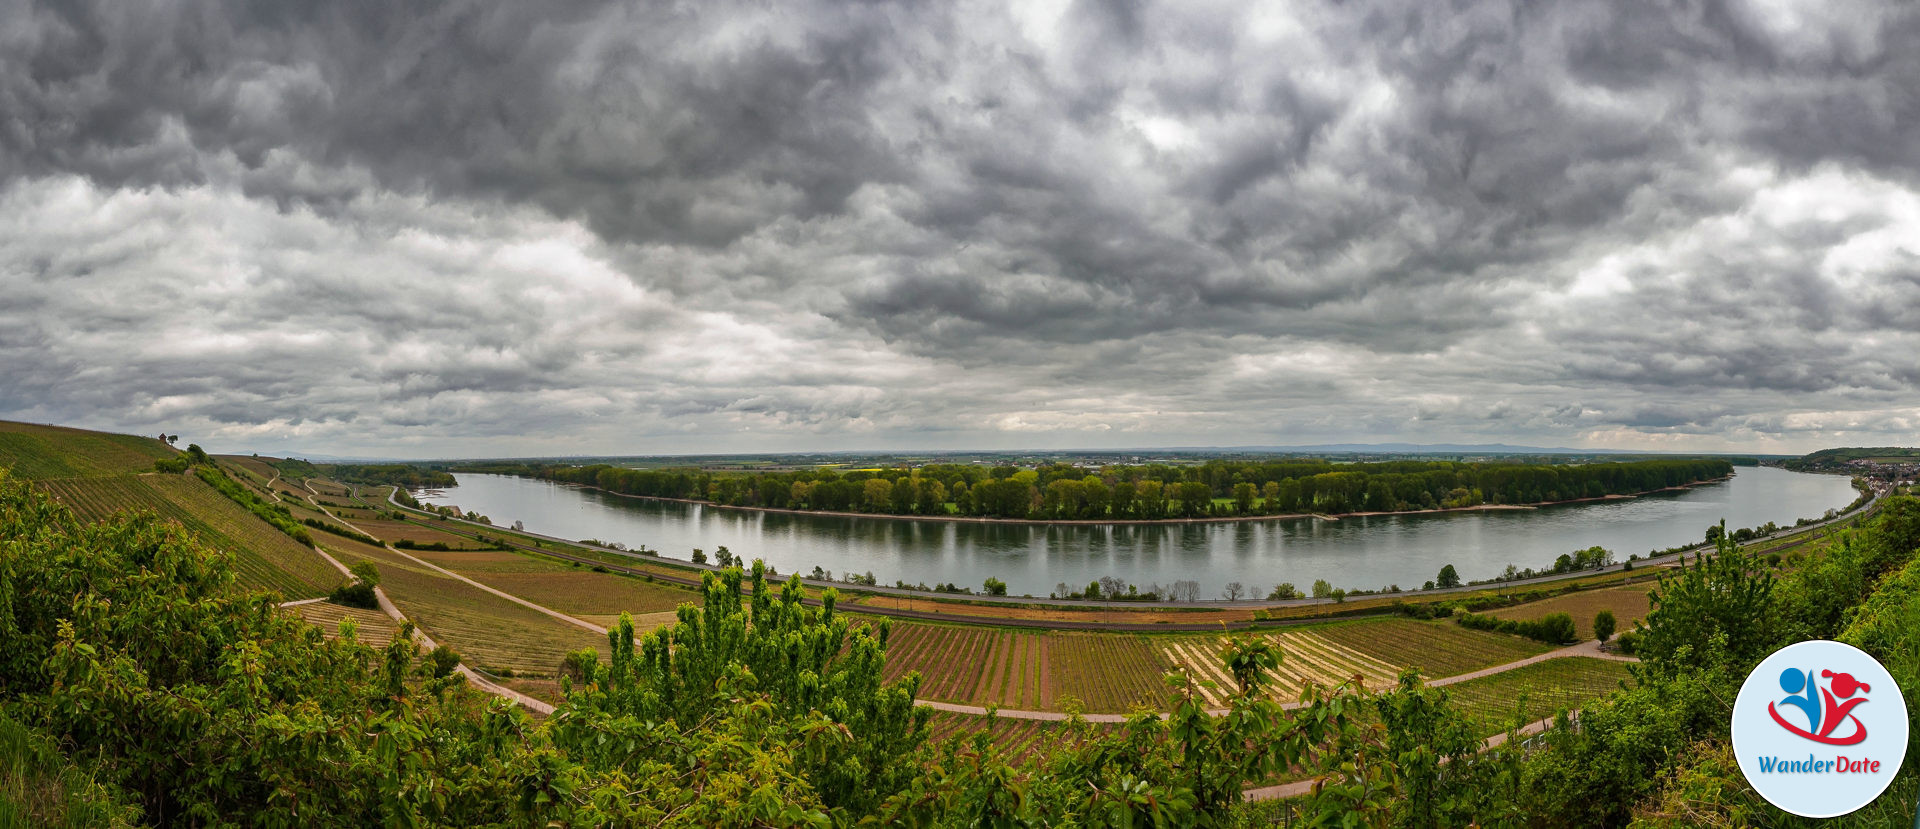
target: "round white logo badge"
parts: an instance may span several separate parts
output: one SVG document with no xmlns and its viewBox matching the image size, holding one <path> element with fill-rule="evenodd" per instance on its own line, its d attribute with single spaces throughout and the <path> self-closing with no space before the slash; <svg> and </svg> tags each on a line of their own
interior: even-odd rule
<svg viewBox="0 0 1920 829">
<path fill-rule="evenodd" d="M 1888 787 L 1900 768 L 1908 746 L 1909 722 L 1904 698 L 1890 675 L 1877 660 L 1851 645 L 1819 639 L 1790 645 L 1769 656 L 1747 677 L 1734 704 L 1731 739 L 1741 768 L 1754 788 L 1771 804 L 1802 817 L 1825 818 L 1848 814 L 1870 803 Z"/>
</svg>

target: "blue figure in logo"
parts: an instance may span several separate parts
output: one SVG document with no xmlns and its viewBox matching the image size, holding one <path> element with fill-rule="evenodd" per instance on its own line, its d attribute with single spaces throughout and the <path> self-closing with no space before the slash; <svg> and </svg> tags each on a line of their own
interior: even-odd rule
<svg viewBox="0 0 1920 829">
<path fill-rule="evenodd" d="M 1790 695 L 1781 703 L 1798 707 L 1807 714 L 1809 722 L 1808 732 L 1820 733 L 1822 714 L 1822 706 L 1819 700 L 1814 698 L 1809 674 L 1793 668 L 1787 668 L 1781 675 L 1779 682 L 1783 690 Z"/>
</svg>

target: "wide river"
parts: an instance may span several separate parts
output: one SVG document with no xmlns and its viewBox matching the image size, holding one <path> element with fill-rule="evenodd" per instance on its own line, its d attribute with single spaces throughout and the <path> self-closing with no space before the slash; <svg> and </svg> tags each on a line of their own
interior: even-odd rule
<svg viewBox="0 0 1920 829">
<path fill-rule="evenodd" d="M 1740 467 L 1728 482 L 1630 499 L 1523 510 L 1354 518 L 1333 522 L 1305 519 L 1225 523 L 1134 525 L 1037 525 L 901 520 L 758 512 L 622 497 L 590 489 L 510 476 L 459 474 L 457 487 L 421 493 L 421 500 L 476 511 L 505 526 L 519 519 L 529 531 L 571 539 L 593 539 L 648 547 L 668 557 L 689 558 L 692 549 L 725 546 L 739 556 L 763 558 L 783 574 L 823 567 L 836 574 L 872 572 L 883 585 L 951 582 L 976 589 L 990 576 L 1007 581 L 1011 594 L 1047 595 L 1061 581 L 1077 589 L 1102 576 L 1116 576 L 1145 588 L 1189 578 L 1200 582 L 1202 599 L 1217 597 L 1224 585 L 1237 580 L 1262 595 L 1276 583 L 1288 582 L 1305 591 L 1317 578 L 1345 588 L 1418 587 L 1450 563 L 1468 580 L 1496 576 L 1507 566 L 1546 568 L 1560 554 L 1600 544 L 1620 557 L 1699 541 L 1707 526 L 1724 518 L 1729 528 L 1791 523 L 1848 505 L 1856 495 L 1845 477 L 1796 473 L 1773 468 Z"/>
</svg>

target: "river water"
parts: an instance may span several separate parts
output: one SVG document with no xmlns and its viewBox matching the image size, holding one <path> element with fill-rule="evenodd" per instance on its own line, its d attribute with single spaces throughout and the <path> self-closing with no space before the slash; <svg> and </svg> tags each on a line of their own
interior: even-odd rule
<svg viewBox="0 0 1920 829">
<path fill-rule="evenodd" d="M 1012 594 L 1048 595 L 1061 581 L 1078 589 L 1103 576 L 1117 576 L 1142 587 L 1197 579 L 1203 598 L 1216 598 L 1225 584 L 1237 581 L 1262 595 L 1280 581 L 1305 590 L 1318 578 L 1344 588 L 1418 587 L 1449 563 L 1466 579 L 1492 578 L 1508 566 L 1547 568 L 1558 555 L 1600 544 L 1620 557 L 1699 541 L 1707 526 L 1724 518 L 1731 529 L 1817 516 L 1850 503 L 1856 495 L 1845 477 L 1796 473 L 1773 468 L 1741 467 L 1730 481 L 1631 499 L 1522 510 L 1352 518 L 1332 522 L 1309 519 L 1204 524 L 1086 525 L 989 524 L 756 512 L 622 497 L 590 489 L 510 476 L 458 474 L 453 488 L 422 493 L 420 500 L 482 513 L 503 527 L 519 519 L 529 531 L 560 537 L 644 545 L 665 556 L 686 559 L 697 546 L 710 554 L 722 544 L 739 556 L 764 558 L 781 573 L 808 572 L 816 565 L 838 574 L 872 572 L 883 585 L 951 582 L 978 590 L 988 576 L 1006 581 Z"/>
</svg>

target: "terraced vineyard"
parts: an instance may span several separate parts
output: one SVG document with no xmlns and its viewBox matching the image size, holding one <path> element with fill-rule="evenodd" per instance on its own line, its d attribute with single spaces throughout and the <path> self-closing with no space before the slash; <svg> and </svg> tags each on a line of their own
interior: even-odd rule
<svg viewBox="0 0 1920 829">
<path fill-rule="evenodd" d="M 959 626 L 895 623 L 889 640 L 888 679 L 916 669 L 925 677 L 920 696 L 928 699 L 1033 710 L 1059 710 L 1066 696 L 1073 696 L 1090 712 L 1123 713 L 1137 708 L 1161 706 L 1168 694 L 1161 678 L 1172 664 L 1144 635 L 1092 633 L 1031 633 Z"/>
<path fill-rule="evenodd" d="M 184 475 L 147 474 L 111 477 L 71 478 L 40 482 L 52 495 L 87 520 L 97 520 L 124 510 L 151 510 L 165 519 L 176 521 L 207 543 L 233 555 L 238 578 L 243 587 L 277 591 L 289 598 L 304 598 L 322 594 L 339 582 L 339 574 L 310 550 L 246 511 L 196 478 Z"/>
<path fill-rule="evenodd" d="M 277 471 L 265 460 L 253 457 L 231 456 L 217 456 L 217 460 L 223 464 L 243 471 L 248 477 L 257 478 L 261 483 L 272 479 L 277 476 Z"/>
<path fill-rule="evenodd" d="M 566 652 L 590 646 L 605 651 L 606 640 L 602 635 L 574 626 L 437 573 L 382 549 L 336 537 L 323 538 L 320 543 L 343 561 L 370 560 L 378 565 L 384 589 L 403 613 L 437 641 L 454 647 L 474 666 L 496 670 L 503 667 L 523 674 L 552 675 Z"/>
<path fill-rule="evenodd" d="M 95 432 L 59 427 L 6 422 L 0 422 L 0 467 L 10 467 L 14 476 L 35 480 L 123 475 L 152 470 L 154 461 L 178 454 L 154 438 Z"/>
<path fill-rule="evenodd" d="M 479 549 L 489 546 L 481 544 L 473 538 L 440 531 L 435 528 L 408 521 L 364 520 L 355 522 L 364 531 L 389 543 L 406 540 L 422 544 L 443 543 L 453 549 Z"/>
<path fill-rule="evenodd" d="M 928 724 L 933 741 L 940 742 L 957 737 L 963 740 L 983 731 L 989 732 L 991 742 L 1010 759 L 1024 758 L 1038 751 L 1044 751 L 1067 728 L 1063 723 L 1028 719 L 995 718 L 946 712 L 935 712 Z M 1088 727 L 1099 731 L 1103 726 L 1093 725 Z"/>
<path fill-rule="evenodd" d="M 1621 681 L 1631 679 L 1628 663 L 1584 657 L 1569 657 L 1549 660 L 1446 687 L 1454 704 L 1468 714 L 1484 734 L 1498 733 L 1511 724 L 1533 722 L 1579 706 L 1616 688 Z"/>
<path fill-rule="evenodd" d="M 1283 654 L 1278 666 L 1265 672 L 1271 696 L 1282 701 L 1297 700 L 1308 683 L 1329 687 L 1359 676 L 1365 689 L 1376 690 L 1388 687 L 1395 681 L 1400 669 L 1396 666 L 1339 644 L 1310 631 L 1293 631 L 1263 635 Z M 1237 685 L 1224 666 L 1222 653 L 1227 643 L 1226 638 L 1166 637 L 1161 647 L 1168 660 L 1185 669 L 1197 678 L 1211 681 L 1214 687 L 1200 686 L 1200 694 L 1211 706 L 1224 707 Z"/>
<path fill-rule="evenodd" d="M 356 639 L 362 643 L 377 648 L 383 648 L 397 633 L 397 624 L 389 617 L 380 611 L 346 607 L 325 602 L 319 602 L 295 607 L 291 609 L 307 621 L 321 628 L 329 639 L 337 638 L 341 619 L 350 618 L 357 624 Z"/>
<path fill-rule="evenodd" d="M 1416 667 L 1427 678 L 1444 678 L 1514 661 L 1551 650 L 1552 646 L 1515 636 L 1469 630 L 1447 620 L 1425 621 L 1400 618 L 1358 621 L 1314 628 L 1317 634 L 1327 640 L 1388 664 Z"/>
</svg>

